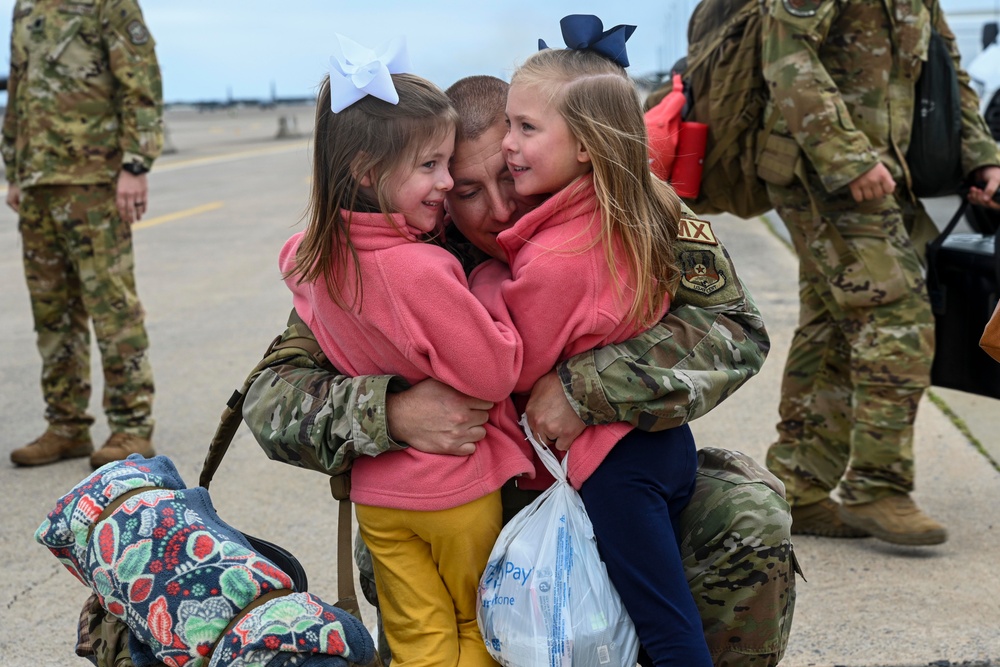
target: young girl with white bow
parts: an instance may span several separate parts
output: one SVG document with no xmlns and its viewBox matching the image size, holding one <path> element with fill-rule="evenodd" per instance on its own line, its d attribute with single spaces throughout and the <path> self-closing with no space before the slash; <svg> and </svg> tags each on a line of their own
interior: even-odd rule
<svg viewBox="0 0 1000 667">
<path fill-rule="evenodd" d="M 425 79 L 409 74 L 402 43 L 391 45 L 387 54 L 375 54 L 341 37 L 342 52 L 332 59 L 331 75 L 324 80 L 317 101 L 312 191 L 306 231 L 293 236 L 282 249 L 279 262 L 298 314 L 311 329 L 334 366 L 351 375 L 396 374 L 414 383 L 430 376 L 469 395 L 494 403 L 485 437 L 470 456 L 435 455 L 404 448 L 374 457 L 360 456 L 353 464 L 351 494 L 363 538 L 372 553 L 379 603 L 394 665 L 495 665 L 486 650 L 476 623 L 476 589 L 501 525 L 500 487 L 510 478 L 531 471 L 530 448 L 516 426 L 510 396 L 522 362 L 520 340 L 507 317 L 493 318 L 470 292 L 460 262 L 440 246 L 422 241 L 442 230 L 444 194 L 454 185 L 447 168 L 454 149 L 457 116 L 445 94 Z"/>
</svg>

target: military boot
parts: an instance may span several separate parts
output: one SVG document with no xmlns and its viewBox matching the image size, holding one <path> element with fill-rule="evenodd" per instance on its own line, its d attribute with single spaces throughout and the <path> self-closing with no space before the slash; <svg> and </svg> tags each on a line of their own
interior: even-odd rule
<svg viewBox="0 0 1000 667">
<path fill-rule="evenodd" d="M 67 438 L 51 432 L 46 431 L 43 435 L 25 446 L 11 452 L 10 458 L 13 463 L 20 466 L 32 466 L 52 463 L 63 459 L 76 458 L 90 455 L 93 451 L 93 446 L 89 436 L 79 436 L 75 438 Z"/>
<path fill-rule="evenodd" d="M 838 515 L 838 503 L 828 498 L 815 503 L 791 507 L 792 522 L 791 527 L 791 534 L 797 534 L 839 538 L 860 538 L 869 536 L 869 532 L 845 524 Z"/>
<path fill-rule="evenodd" d="M 155 453 L 150 440 L 136 435 L 125 433 L 113 433 L 99 450 L 90 455 L 90 465 L 96 469 L 110 462 L 122 460 L 135 453 L 147 458 L 153 457 Z"/>
<path fill-rule="evenodd" d="M 932 545 L 944 543 L 947 538 L 946 528 L 922 512 L 908 494 L 894 494 L 869 503 L 854 505 L 840 505 L 839 516 L 845 524 L 870 532 L 874 537 L 890 543 L 905 545 Z"/>
</svg>

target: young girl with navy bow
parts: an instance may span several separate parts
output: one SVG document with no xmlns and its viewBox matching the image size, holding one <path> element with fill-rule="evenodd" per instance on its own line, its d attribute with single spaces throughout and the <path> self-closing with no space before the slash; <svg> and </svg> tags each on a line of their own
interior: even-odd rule
<svg viewBox="0 0 1000 667">
<path fill-rule="evenodd" d="M 680 200 L 670 187 L 650 174 L 644 117 L 633 85 L 626 75 L 625 41 L 635 27 L 623 25 L 604 32 L 597 17 L 576 15 L 562 19 L 563 35 L 574 49 L 544 49 L 531 57 L 513 74 L 507 102 L 508 132 L 502 146 L 518 195 L 548 195 L 548 199 L 497 237 L 510 265 L 493 260 L 477 268 L 470 277 L 473 291 L 497 318 L 509 315 L 523 342 L 524 362 L 514 392 L 526 392 L 559 361 L 593 348 L 630 339 L 665 315 L 678 275 L 673 247 L 680 215 Z M 696 608 L 684 574 L 675 532 L 679 515 L 693 493 L 697 458 L 694 440 L 687 425 L 652 435 L 618 424 L 589 426 L 567 451 L 569 480 L 582 494 L 608 573 L 635 625 L 642 645 L 655 665 L 712 665 Z"/>
<path fill-rule="evenodd" d="M 394 665 L 485 667 L 494 664 L 486 650 L 476 622 L 476 590 L 501 524 L 500 487 L 513 476 L 533 472 L 529 445 L 516 427 L 510 396 L 523 358 L 519 339 L 506 313 L 493 318 L 471 293 L 460 262 L 440 246 L 422 241 L 442 230 L 444 194 L 454 185 L 447 168 L 454 149 L 457 115 L 444 93 L 425 79 L 404 72 L 408 67 L 400 47 L 380 55 L 341 38 L 342 48 L 320 90 L 316 113 L 313 179 L 306 231 L 292 236 L 280 253 L 280 266 L 297 310 L 334 366 L 351 375 L 397 374 L 412 384 L 431 376 L 469 395 L 494 403 L 485 437 L 470 456 L 435 455 L 407 448 L 372 456 L 361 455 L 353 462 L 351 494 L 363 539 L 371 551 L 379 603 Z"/>
</svg>

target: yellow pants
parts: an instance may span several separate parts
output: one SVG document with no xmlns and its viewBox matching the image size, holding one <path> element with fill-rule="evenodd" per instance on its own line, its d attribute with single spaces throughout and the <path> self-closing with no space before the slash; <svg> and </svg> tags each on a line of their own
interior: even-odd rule
<svg viewBox="0 0 1000 667">
<path fill-rule="evenodd" d="M 501 499 L 498 491 L 459 507 L 438 511 L 415 511 L 356 505 L 356 513 L 362 537 L 371 551 L 378 597 L 386 636 L 392 652 L 392 667 L 496 667 L 497 663 L 488 654 L 476 621 L 476 598 L 479 581 L 501 527 Z"/>
</svg>

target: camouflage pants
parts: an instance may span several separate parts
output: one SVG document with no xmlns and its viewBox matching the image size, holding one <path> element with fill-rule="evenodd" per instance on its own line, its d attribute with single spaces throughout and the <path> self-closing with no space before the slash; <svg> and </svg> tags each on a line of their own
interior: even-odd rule
<svg viewBox="0 0 1000 667">
<path fill-rule="evenodd" d="M 920 206 L 908 204 L 904 193 L 858 204 L 846 190 L 826 194 L 815 175 L 810 173 L 808 189 L 799 182 L 789 187 L 767 186 L 772 203 L 789 230 L 799 261 L 800 316 L 783 374 L 777 442 L 770 447 L 766 465 L 784 481 L 791 505 L 805 505 L 824 499 L 835 487 L 846 504 L 866 503 L 893 493 L 910 493 L 914 481 L 913 428 L 919 401 L 929 384 L 934 341 L 933 320 L 923 276 L 921 240 L 934 225 Z"/>
<path fill-rule="evenodd" d="M 103 406 L 112 432 L 125 432 L 148 438 L 153 430 L 151 411 L 154 389 L 142 308 L 136 293 L 131 228 L 119 218 L 115 203 L 115 190 L 113 184 L 38 186 L 23 190 L 19 226 L 23 242 L 23 260 L 42 363 L 41 383 L 50 431 L 68 437 L 86 437 L 93 418 L 87 412 L 90 396 L 90 324 L 92 320 L 104 372 Z"/>
</svg>

